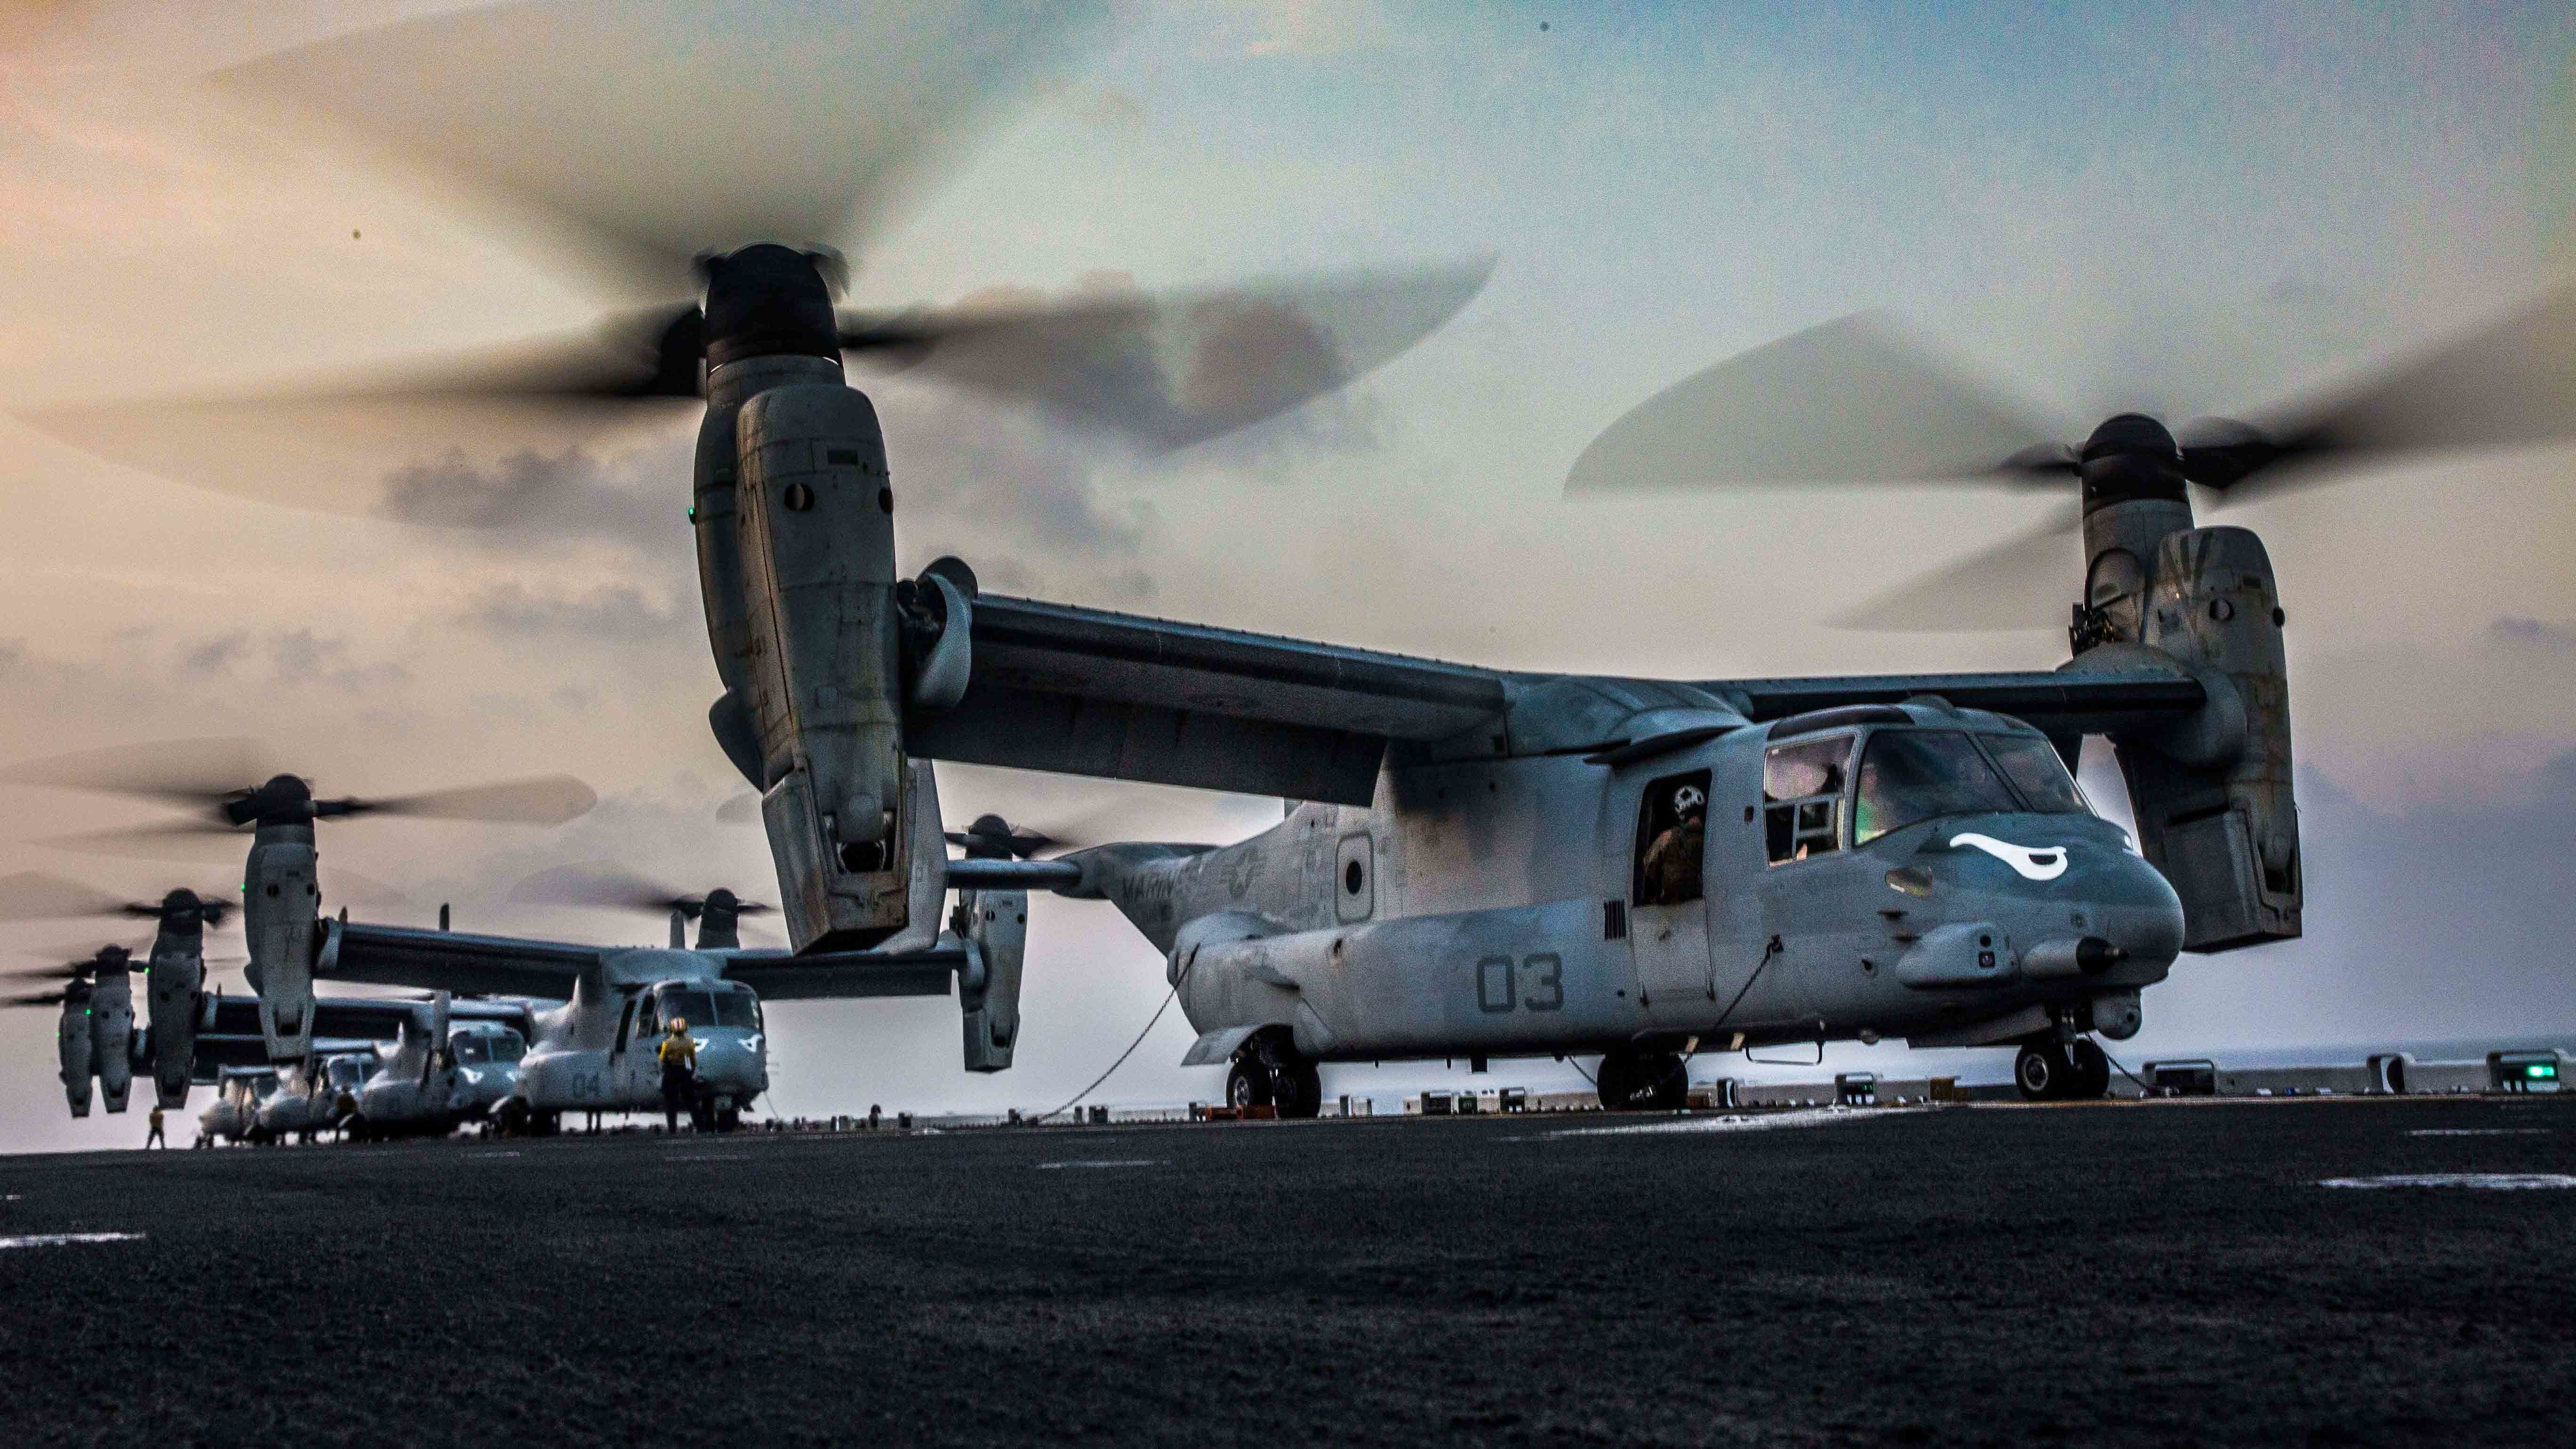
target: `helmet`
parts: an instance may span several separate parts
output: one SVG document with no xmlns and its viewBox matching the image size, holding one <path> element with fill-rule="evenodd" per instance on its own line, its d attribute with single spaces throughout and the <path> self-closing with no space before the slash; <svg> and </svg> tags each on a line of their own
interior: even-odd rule
<svg viewBox="0 0 2576 1449">
<path fill-rule="evenodd" d="M 677 1035 L 686 1031 L 688 1024 L 685 1018 L 675 1017 L 670 1021 L 668 1029 L 671 1034 Z"/>
<path fill-rule="evenodd" d="M 1695 812 L 1704 813 L 1706 804 L 1706 793 L 1696 786 L 1684 785 L 1675 790 L 1673 803 L 1676 815 L 1687 815 Z"/>
</svg>

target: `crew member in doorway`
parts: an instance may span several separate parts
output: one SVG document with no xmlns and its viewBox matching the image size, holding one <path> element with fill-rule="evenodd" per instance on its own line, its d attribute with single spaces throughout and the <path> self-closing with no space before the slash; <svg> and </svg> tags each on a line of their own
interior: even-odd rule
<svg viewBox="0 0 2576 1449">
<path fill-rule="evenodd" d="M 680 1112 L 690 1109 L 693 1103 L 695 1043 L 687 1033 L 687 1021 L 676 1016 L 670 1022 L 664 1039 L 656 1049 L 661 1071 L 661 1088 L 666 1116 L 666 1129 L 676 1133 Z"/>
<path fill-rule="evenodd" d="M 157 1146 L 166 1150 L 168 1146 L 165 1133 L 164 1110 L 156 1103 L 149 1115 L 149 1128 L 146 1142 L 144 1146 L 146 1150 Z"/>
<path fill-rule="evenodd" d="M 1682 785 L 1673 796 L 1675 823 L 1659 834 L 1649 847 L 1644 862 L 1647 903 L 1672 904 L 1700 898 L 1705 829 L 1706 797 L 1703 790 L 1694 785 Z"/>
</svg>

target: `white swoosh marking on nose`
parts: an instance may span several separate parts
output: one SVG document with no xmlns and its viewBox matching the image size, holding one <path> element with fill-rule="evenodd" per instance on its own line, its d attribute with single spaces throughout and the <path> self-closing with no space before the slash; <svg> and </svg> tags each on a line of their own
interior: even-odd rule
<svg viewBox="0 0 2576 1449">
<path fill-rule="evenodd" d="M 2003 861 L 2023 878 L 2035 881 L 2052 880 L 2062 875 L 2068 867 L 2067 851 L 2062 847 L 2031 848 L 2018 845 L 1979 833 L 1967 832 L 1953 836 L 1949 843 L 1953 846 L 1969 846 L 1987 853 Z"/>
</svg>

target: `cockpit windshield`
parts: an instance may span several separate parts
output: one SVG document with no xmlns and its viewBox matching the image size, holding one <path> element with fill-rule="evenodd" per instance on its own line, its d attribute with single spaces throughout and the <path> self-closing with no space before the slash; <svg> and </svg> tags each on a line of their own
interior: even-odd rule
<svg viewBox="0 0 2576 1449">
<path fill-rule="evenodd" d="M 737 989 L 715 993 L 714 998 L 716 1009 L 714 1023 L 719 1026 L 757 1030 L 761 1027 L 759 1006 L 756 994 L 748 989 Z"/>
<path fill-rule="evenodd" d="M 1859 773 L 1854 825 L 1854 843 L 1862 843 L 1920 821 L 1946 815 L 2018 812 L 2023 808 L 2003 779 L 1963 731 L 1898 729 L 1878 731 L 1868 741 Z"/>
<path fill-rule="evenodd" d="M 515 1063 L 521 1061 L 525 1052 L 525 1042 L 518 1032 L 511 1030 L 487 1037 L 491 1060 L 497 1063 Z"/>
<path fill-rule="evenodd" d="M 353 1087 L 363 1084 L 368 1070 L 367 1063 L 358 1057 L 342 1057 L 333 1059 L 328 1069 L 328 1080 L 333 1087 Z"/>
<path fill-rule="evenodd" d="M 715 1011 L 709 993 L 702 988 L 666 987 L 657 994 L 658 1016 L 665 1026 L 675 1018 L 683 1018 L 693 1027 L 716 1025 Z"/>
<path fill-rule="evenodd" d="M 2011 782 L 2028 809 L 2035 813 L 2087 813 L 2090 809 L 2053 745 L 2028 736 L 1987 734 L 1979 736 L 1982 745 Z"/>
<path fill-rule="evenodd" d="M 457 1033 L 450 1040 L 456 1062 L 460 1064 L 485 1064 L 491 1059 L 490 1038 L 478 1033 Z"/>
</svg>

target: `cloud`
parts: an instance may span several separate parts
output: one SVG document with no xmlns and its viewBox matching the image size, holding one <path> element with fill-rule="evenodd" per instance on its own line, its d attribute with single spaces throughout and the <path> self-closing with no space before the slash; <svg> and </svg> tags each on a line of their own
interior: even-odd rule
<svg viewBox="0 0 2576 1449">
<path fill-rule="evenodd" d="M 473 543 L 502 551 L 539 551 L 573 538 L 606 542 L 652 556 L 674 555 L 687 548 L 692 466 L 688 441 L 676 438 L 605 460 L 577 445 L 552 454 L 522 449 L 488 464 L 475 462 L 461 449 L 398 467 L 387 474 L 379 514 L 400 521 L 474 530 Z"/>
<path fill-rule="evenodd" d="M 2576 630 L 2526 617 L 2503 617 L 2493 621 L 2485 631 L 2489 641 L 2510 647 L 2545 649 L 2554 652 L 2576 651 Z"/>
<path fill-rule="evenodd" d="M 688 611 L 669 599 L 657 601 L 633 585 L 606 585 L 577 596 L 541 595 L 513 581 L 493 586 L 479 592 L 459 616 L 465 623 L 489 635 L 511 639 L 562 637 L 619 645 L 667 641 L 676 634 L 685 635 Z"/>
</svg>

